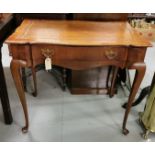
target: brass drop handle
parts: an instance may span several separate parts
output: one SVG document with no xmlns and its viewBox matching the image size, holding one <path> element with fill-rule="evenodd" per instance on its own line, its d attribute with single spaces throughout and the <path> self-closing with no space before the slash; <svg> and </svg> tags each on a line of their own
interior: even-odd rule
<svg viewBox="0 0 155 155">
<path fill-rule="evenodd" d="M 51 58 L 52 56 L 53 54 L 54 56 L 54 51 L 50 49 L 46 48 L 42 49 L 41 48 L 42 54 L 43 56 L 47 58 Z"/>
<path fill-rule="evenodd" d="M 105 54 L 108 59 L 111 60 L 115 59 L 117 56 L 118 55 L 117 52 L 110 50 L 108 51 L 106 51 Z"/>
</svg>

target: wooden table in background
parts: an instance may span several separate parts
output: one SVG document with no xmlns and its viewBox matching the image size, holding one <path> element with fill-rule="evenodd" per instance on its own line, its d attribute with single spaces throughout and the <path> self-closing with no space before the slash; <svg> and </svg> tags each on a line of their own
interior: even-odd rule
<svg viewBox="0 0 155 155">
<path fill-rule="evenodd" d="M 50 57 L 52 60 L 52 64 L 58 66 L 63 67 L 65 73 L 65 68 L 76 70 L 81 70 L 94 68 L 104 66 L 115 66 L 115 72 L 111 84 L 111 91 L 113 88 L 118 67 L 122 68 L 135 69 L 136 73 L 133 85 L 130 94 L 127 107 L 124 118 L 123 125 L 123 133 L 128 134 L 129 132 L 126 127 L 126 124 L 129 112 L 139 87 L 144 76 L 146 67 L 144 61 L 144 59 L 147 47 L 151 46 L 151 44 L 141 36 L 126 22 L 102 22 L 78 21 L 70 21 L 40 20 L 31 20 L 26 19 L 22 23 L 10 37 L 5 41 L 9 46 L 10 53 L 12 54 L 11 69 L 13 77 L 24 112 L 25 116 L 26 123 L 22 130 L 23 132 L 27 132 L 29 125 L 27 105 L 22 82 L 20 69 L 23 68 L 28 67 L 32 69 L 33 76 L 34 82 L 34 87 L 36 90 L 36 80 L 35 67 L 40 64 L 44 64 L 45 57 Z"/>
</svg>

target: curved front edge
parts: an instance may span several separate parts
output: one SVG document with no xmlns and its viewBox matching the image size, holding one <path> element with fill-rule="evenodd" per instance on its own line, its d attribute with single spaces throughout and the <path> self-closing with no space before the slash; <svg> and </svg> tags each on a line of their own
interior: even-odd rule
<svg viewBox="0 0 155 155">
<path fill-rule="evenodd" d="M 124 117 L 123 124 L 123 134 L 126 135 L 130 132 L 129 131 L 126 127 L 127 119 L 128 119 L 128 115 L 130 111 L 131 107 L 133 103 L 138 90 L 145 74 L 146 68 L 146 66 L 144 62 L 140 62 L 142 63 L 135 63 L 127 68 L 131 69 L 135 69 L 136 70 L 136 74 L 135 75 L 133 84 L 131 90 L 128 101 L 127 106 Z"/>
</svg>

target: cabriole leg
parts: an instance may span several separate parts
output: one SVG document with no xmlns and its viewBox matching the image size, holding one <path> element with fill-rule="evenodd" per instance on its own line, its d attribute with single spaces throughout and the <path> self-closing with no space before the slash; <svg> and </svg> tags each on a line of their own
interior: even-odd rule
<svg viewBox="0 0 155 155">
<path fill-rule="evenodd" d="M 22 129 L 22 132 L 25 133 L 28 131 L 29 124 L 28 115 L 27 105 L 25 96 L 24 92 L 24 88 L 21 75 L 21 69 L 22 67 L 26 67 L 26 62 L 19 60 L 12 60 L 10 66 L 11 71 L 15 84 L 20 100 L 23 108 L 25 119 L 25 125 Z"/>
<path fill-rule="evenodd" d="M 130 111 L 132 105 L 134 101 L 136 94 L 143 79 L 145 73 L 146 67 L 145 63 L 136 63 L 132 65 L 129 69 L 136 69 L 136 73 L 133 84 L 131 90 L 128 101 L 127 106 L 124 117 L 123 124 L 123 134 L 126 135 L 130 132 L 129 131 L 126 127 L 127 119 L 128 119 L 128 115 Z"/>
<path fill-rule="evenodd" d="M 34 92 L 32 94 L 35 98 L 37 95 L 37 85 L 36 72 L 35 67 L 33 67 L 31 69 L 32 71 L 32 75 L 34 87 Z"/>
<path fill-rule="evenodd" d="M 67 78 L 66 70 L 67 69 L 63 68 L 63 89 L 65 92 L 66 88 L 66 76 Z"/>
</svg>

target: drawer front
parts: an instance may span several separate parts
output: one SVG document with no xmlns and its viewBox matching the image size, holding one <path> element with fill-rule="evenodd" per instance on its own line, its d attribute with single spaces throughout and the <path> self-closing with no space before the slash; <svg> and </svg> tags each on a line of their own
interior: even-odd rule
<svg viewBox="0 0 155 155">
<path fill-rule="evenodd" d="M 51 57 L 52 61 L 52 63 L 56 65 L 60 65 L 62 67 L 67 67 L 63 65 L 65 65 L 77 62 L 78 64 L 78 62 L 82 64 L 82 63 L 94 64 L 95 66 L 95 63 L 106 65 L 116 65 L 122 67 L 125 65 L 125 61 L 127 60 L 127 51 L 125 47 L 88 47 L 70 46 L 66 46 L 46 45 L 32 45 L 32 53 L 33 65 L 36 66 L 37 64 L 44 63 L 46 57 Z"/>
</svg>

